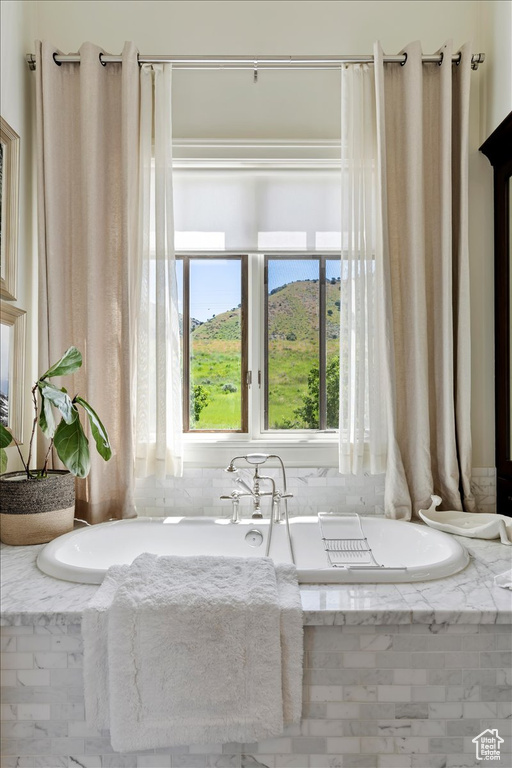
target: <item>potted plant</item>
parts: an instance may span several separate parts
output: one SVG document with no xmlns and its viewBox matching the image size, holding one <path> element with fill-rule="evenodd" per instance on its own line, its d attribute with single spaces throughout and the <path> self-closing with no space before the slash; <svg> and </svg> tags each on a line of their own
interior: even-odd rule
<svg viewBox="0 0 512 768">
<path fill-rule="evenodd" d="M 76 394 L 72 399 L 64 387 L 59 388 L 51 382 L 50 378 L 71 374 L 82 366 L 82 356 L 78 349 L 72 346 L 67 350 L 59 361 L 53 365 L 37 380 L 32 389 L 34 416 L 27 458 L 25 462 L 18 443 L 4 425 L 0 424 L 0 472 L 4 474 L 7 467 L 7 455 L 5 448 L 13 442 L 17 447 L 24 470 L 0 475 L 1 510 L 0 515 L 0 537 L 3 543 L 15 545 L 43 543 L 73 529 L 75 498 L 75 477 L 86 477 L 90 470 L 89 443 L 81 424 L 78 405 L 86 412 L 98 453 L 107 461 L 112 454 L 107 431 L 95 411 L 83 398 Z M 31 460 L 37 424 L 50 442 L 42 468 L 31 470 Z M 49 470 L 48 465 L 52 446 L 67 470 Z M 61 417 L 57 425 L 55 410 Z"/>
</svg>

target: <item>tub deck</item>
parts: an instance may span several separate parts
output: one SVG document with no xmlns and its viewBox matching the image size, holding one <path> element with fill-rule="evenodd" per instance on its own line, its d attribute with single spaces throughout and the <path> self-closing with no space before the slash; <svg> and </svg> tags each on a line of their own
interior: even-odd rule
<svg viewBox="0 0 512 768">
<path fill-rule="evenodd" d="M 468 551 L 472 560 L 464 570 L 445 579 L 414 583 L 374 584 L 321 584 L 301 586 L 305 625 L 408 624 L 412 623 L 431 624 L 455 623 L 476 624 L 512 624 L 512 596 L 510 591 L 493 585 L 494 576 L 510 569 L 510 548 L 497 542 L 457 537 Z M 55 579 L 42 573 L 36 566 L 36 558 L 44 545 L 17 547 L 1 545 L 2 590 L 1 599 L 2 623 L 13 624 L 31 623 L 37 616 L 44 622 L 55 623 L 80 619 L 82 611 L 97 589 L 97 585 L 79 584 Z"/>
</svg>

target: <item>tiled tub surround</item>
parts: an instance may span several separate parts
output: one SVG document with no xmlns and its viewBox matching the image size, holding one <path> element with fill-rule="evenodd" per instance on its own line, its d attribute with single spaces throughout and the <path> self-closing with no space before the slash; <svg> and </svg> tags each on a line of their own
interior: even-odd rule
<svg viewBox="0 0 512 768">
<path fill-rule="evenodd" d="M 334 468 L 292 468 L 287 468 L 288 489 L 294 496 L 289 503 L 290 515 L 315 515 L 321 511 L 330 512 L 353 511 L 363 514 L 382 514 L 384 506 L 384 476 L 365 474 L 358 476 L 342 475 Z M 185 469 L 183 478 L 171 478 L 161 481 L 153 477 L 137 481 L 136 492 L 137 511 L 139 516 L 160 516 L 172 514 L 219 516 L 228 515 L 230 510 L 229 502 L 218 499 L 222 494 L 230 493 L 233 487 L 229 476 L 221 469 L 196 469 Z M 472 488 L 479 512 L 496 512 L 496 482 L 494 469 L 473 469 Z M 265 473 L 275 477 L 280 489 L 281 485 L 277 469 L 265 467 Z M 246 514 L 250 507 L 250 499 L 241 499 L 242 514 Z"/>
<path fill-rule="evenodd" d="M 394 585 L 309 586 L 301 589 L 305 621 L 304 716 L 301 726 L 289 731 L 281 738 L 255 744 L 192 746 L 131 755 L 112 753 L 108 732 L 91 733 L 84 720 L 80 612 L 97 587 L 60 582 L 38 572 L 34 562 L 40 547 L 2 548 L 2 768 L 72 767 L 181 768 L 259 768 L 459 768 L 510 764 L 512 711 L 510 690 L 512 593 L 493 586 L 493 576 L 510 567 L 510 550 L 497 543 L 462 538 L 473 557 L 465 571 L 442 581 Z M 472 739 L 487 728 L 497 728 L 504 741 L 501 762 L 477 761 Z"/>
</svg>

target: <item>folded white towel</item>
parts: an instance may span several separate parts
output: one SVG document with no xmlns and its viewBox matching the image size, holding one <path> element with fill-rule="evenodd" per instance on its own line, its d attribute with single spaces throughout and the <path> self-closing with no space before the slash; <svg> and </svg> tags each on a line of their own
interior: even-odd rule
<svg viewBox="0 0 512 768">
<path fill-rule="evenodd" d="M 270 558 L 166 557 L 143 554 L 131 565 L 112 568 L 83 616 L 84 658 L 84 680 L 87 720 L 98 729 L 110 728 L 113 748 L 118 751 L 137 751 L 145 749 L 199 743 L 252 742 L 281 734 L 285 723 L 300 720 L 302 679 L 302 609 L 294 566 L 275 566 Z"/>
</svg>

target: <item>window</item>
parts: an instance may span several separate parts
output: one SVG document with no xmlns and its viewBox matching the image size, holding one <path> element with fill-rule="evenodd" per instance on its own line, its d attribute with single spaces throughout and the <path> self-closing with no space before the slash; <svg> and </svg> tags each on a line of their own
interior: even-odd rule
<svg viewBox="0 0 512 768">
<path fill-rule="evenodd" d="M 340 253 L 346 241 L 341 212 L 339 149 L 328 147 L 329 155 L 312 162 L 305 147 L 305 160 L 268 161 L 268 145 L 254 149 L 264 158 L 255 160 L 179 161 L 174 177 L 175 246 L 179 271 L 183 353 L 184 425 L 187 442 L 206 446 L 247 442 L 285 444 L 288 451 L 303 451 L 313 442 L 328 446 L 329 457 L 338 437 L 331 433 L 338 430 L 340 311 L 343 307 Z M 244 153 L 252 148 L 230 148 Z M 304 452 L 299 461 L 309 461 Z"/>
<path fill-rule="evenodd" d="M 336 430 L 338 426 L 340 312 L 342 283 L 339 257 L 319 255 L 252 255 L 230 256 L 213 254 L 189 255 L 177 256 L 183 368 L 183 431 L 191 433 L 218 432 L 237 432 L 254 436 L 269 431 Z M 249 261 L 252 267 L 249 281 Z M 249 303 L 253 311 L 249 317 Z"/>
</svg>

